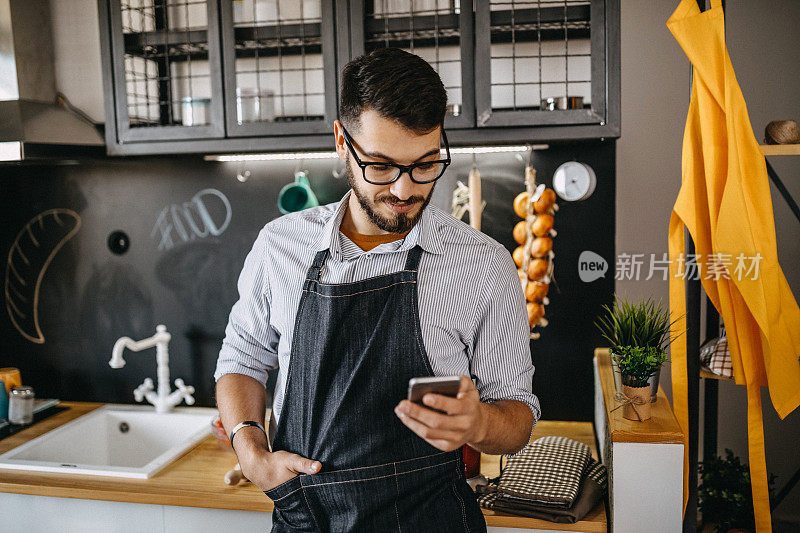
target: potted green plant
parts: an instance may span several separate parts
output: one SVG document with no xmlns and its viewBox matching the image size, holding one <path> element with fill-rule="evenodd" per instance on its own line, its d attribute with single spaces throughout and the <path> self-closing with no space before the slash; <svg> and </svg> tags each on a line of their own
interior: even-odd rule
<svg viewBox="0 0 800 533">
<path fill-rule="evenodd" d="M 726 458 L 715 457 L 698 465 L 701 481 L 698 487 L 698 508 L 702 516 L 702 530 L 707 525 L 713 526 L 718 533 L 729 533 L 736 531 L 755 531 L 755 524 L 750 475 L 748 466 L 741 463 L 740 459 L 733 454 L 732 450 L 726 449 Z M 771 497 L 776 475 L 770 474 L 768 482 Z"/>
<path fill-rule="evenodd" d="M 604 338 L 610 343 L 611 355 L 617 391 L 626 395 L 635 394 L 639 397 L 646 393 L 648 405 L 656 400 L 661 366 L 667 361 L 666 349 L 674 339 L 671 335 L 671 330 L 676 321 L 670 321 L 669 312 L 660 302 L 656 302 L 651 298 L 633 304 L 626 299 L 615 296 L 614 304 L 603 306 L 605 313 L 598 318 L 596 324 Z M 634 415 L 632 407 L 627 404 L 624 410 L 628 415 Z M 635 390 L 624 390 L 626 387 Z"/>
<path fill-rule="evenodd" d="M 642 346 L 620 346 L 610 355 L 619 372 L 622 383 L 622 393 L 631 401 L 623 406 L 623 417 L 627 419 L 643 421 L 651 418 L 651 389 L 650 380 L 655 372 L 658 372 L 667 360 L 667 353 L 654 347 Z"/>
</svg>

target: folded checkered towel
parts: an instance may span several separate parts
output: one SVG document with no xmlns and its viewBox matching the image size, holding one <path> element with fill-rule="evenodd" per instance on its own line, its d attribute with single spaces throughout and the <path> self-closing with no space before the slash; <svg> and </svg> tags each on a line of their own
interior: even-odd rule
<svg viewBox="0 0 800 533">
<path fill-rule="evenodd" d="M 528 444 L 521 453 L 509 458 L 506 466 L 503 470 L 497 485 L 498 498 L 511 503 L 516 501 L 541 503 L 553 507 L 568 508 L 572 506 L 578 495 L 583 475 L 591 459 L 591 451 L 587 445 L 565 437 L 555 436 L 546 436 Z"/>
<path fill-rule="evenodd" d="M 501 498 L 496 486 L 478 486 L 478 502 L 481 507 L 498 511 L 547 520 L 558 523 L 574 523 L 583 519 L 603 498 L 607 491 L 607 471 L 604 465 L 591 458 L 583 475 L 578 497 L 571 507 L 566 508 L 519 499 L 508 501 Z"/>
</svg>

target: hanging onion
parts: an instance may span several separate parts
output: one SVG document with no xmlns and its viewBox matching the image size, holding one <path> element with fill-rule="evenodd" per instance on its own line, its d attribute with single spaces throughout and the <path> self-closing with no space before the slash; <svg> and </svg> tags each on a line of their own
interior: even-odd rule
<svg viewBox="0 0 800 533">
<path fill-rule="evenodd" d="M 533 225 L 533 233 L 538 237 L 542 237 L 548 234 L 554 225 L 554 218 L 552 215 L 544 213 L 536 216 Z"/>
<path fill-rule="evenodd" d="M 527 302 L 527 310 L 529 321 L 529 326 L 531 329 L 538 324 L 541 319 L 544 315 L 545 311 L 544 305 L 539 303 L 531 302 Z"/>
<path fill-rule="evenodd" d="M 549 264 L 547 259 L 534 259 L 530 261 L 527 273 L 529 280 L 537 280 L 541 278 L 548 272 Z"/>
<path fill-rule="evenodd" d="M 538 258 L 543 257 L 549 253 L 552 250 L 553 242 L 551 238 L 547 237 L 538 237 L 533 240 L 531 251 L 531 255 Z"/>
<path fill-rule="evenodd" d="M 532 281 L 527 284 L 525 290 L 526 300 L 530 302 L 540 302 L 544 299 L 548 292 L 549 284 L 538 281 Z"/>
<path fill-rule="evenodd" d="M 527 217 L 528 194 L 526 190 L 516 196 L 513 203 L 513 207 L 515 212 L 519 217 L 523 219 Z"/>
<path fill-rule="evenodd" d="M 556 200 L 555 192 L 551 189 L 545 189 L 542 193 L 538 200 L 534 201 L 534 209 L 536 213 L 547 213 L 553 206 Z"/>
<path fill-rule="evenodd" d="M 513 237 L 516 242 L 521 245 L 524 245 L 526 241 L 526 221 L 522 220 L 517 223 L 513 229 Z"/>
</svg>

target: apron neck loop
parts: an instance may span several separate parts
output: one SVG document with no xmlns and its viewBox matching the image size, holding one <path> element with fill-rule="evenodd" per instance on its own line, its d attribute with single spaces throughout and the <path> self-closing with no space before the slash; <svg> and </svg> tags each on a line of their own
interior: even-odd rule
<svg viewBox="0 0 800 533">
<path fill-rule="evenodd" d="M 418 245 L 416 245 L 408 252 L 407 259 L 404 270 L 415 271 L 418 269 L 419 264 L 422 252 L 422 248 Z"/>
<path fill-rule="evenodd" d="M 319 279 L 322 266 L 327 256 L 329 249 L 318 251 L 315 256 L 312 264 L 308 271 L 307 275 L 307 279 L 315 281 L 318 281 Z"/>
</svg>

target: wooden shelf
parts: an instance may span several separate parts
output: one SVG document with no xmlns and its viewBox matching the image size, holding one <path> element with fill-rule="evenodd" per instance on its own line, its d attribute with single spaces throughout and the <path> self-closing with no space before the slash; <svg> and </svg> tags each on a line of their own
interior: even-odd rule
<svg viewBox="0 0 800 533">
<path fill-rule="evenodd" d="M 785 144 L 783 145 L 760 145 L 761 151 L 765 156 L 776 155 L 800 155 L 800 144 Z"/>
<path fill-rule="evenodd" d="M 718 375 L 708 371 L 701 368 L 700 371 L 700 377 L 707 379 L 713 379 L 727 381 L 734 381 L 734 377 L 729 377 Z"/>
<path fill-rule="evenodd" d="M 622 417 L 622 409 L 611 410 L 620 404 L 615 400 L 615 387 L 609 352 L 609 348 L 596 348 L 595 354 L 607 415 L 609 433 L 613 442 L 644 443 L 683 443 L 683 434 L 662 387 L 659 386 L 657 401 L 652 404 L 652 412 L 651 419 L 641 422 L 628 420 Z"/>
</svg>

